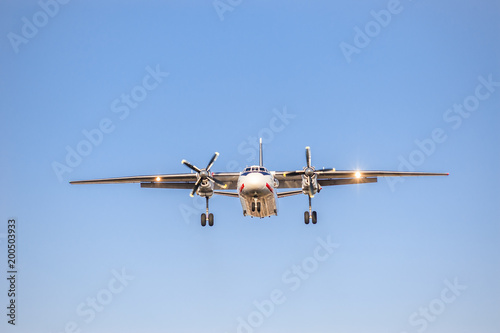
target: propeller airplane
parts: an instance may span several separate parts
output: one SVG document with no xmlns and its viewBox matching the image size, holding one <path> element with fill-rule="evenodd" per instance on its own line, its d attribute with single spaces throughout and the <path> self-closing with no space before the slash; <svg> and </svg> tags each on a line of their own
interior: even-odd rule
<svg viewBox="0 0 500 333">
<path fill-rule="evenodd" d="M 190 196 L 198 195 L 206 198 L 206 211 L 201 214 L 201 226 L 214 226 L 214 216 L 209 211 L 209 199 L 215 194 L 239 198 L 242 205 L 243 215 L 262 218 L 278 214 L 277 199 L 294 195 L 303 194 L 308 197 L 309 209 L 304 212 L 304 224 L 317 224 L 317 212 L 312 210 L 311 199 L 326 186 L 372 183 L 377 182 L 377 177 L 426 176 L 447 176 L 447 173 L 410 172 L 394 171 L 372 171 L 350 170 L 342 171 L 331 168 L 316 169 L 312 164 L 310 148 L 306 146 L 306 165 L 302 170 L 288 171 L 268 171 L 263 164 L 262 138 L 260 139 L 259 160 L 259 165 L 247 167 L 241 172 L 211 172 L 211 168 L 218 157 L 219 153 L 214 154 L 205 168 L 200 168 L 185 160 L 181 162 L 196 173 L 165 174 L 73 181 L 69 184 L 99 184 L 122 183 L 140 183 L 142 188 L 191 189 Z M 278 193 L 277 189 L 286 189 Z"/>
</svg>

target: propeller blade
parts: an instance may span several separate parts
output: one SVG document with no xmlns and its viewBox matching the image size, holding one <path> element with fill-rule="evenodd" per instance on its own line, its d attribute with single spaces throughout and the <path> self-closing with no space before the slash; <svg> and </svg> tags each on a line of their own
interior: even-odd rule
<svg viewBox="0 0 500 333">
<path fill-rule="evenodd" d="M 194 195 L 198 189 L 201 183 L 202 179 L 200 177 L 195 184 L 190 194 L 191 197 L 194 197 Z"/>
<path fill-rule="evenodd" d="M 288 172 L 283 173 L 283 177 L 293 176 L 305 174 L 304 173 L 303 169 L 302 171 L 298 171 Z"/>
<path fill-rule="evenodd" d="M 186 160 L 182 160 L 181 163 L 185 165 L 191 169 L 199 173 L 201 170 L 197 167 L 193 165 L 187 161 Z"/>
<path fill-rule="evenodd" d="M 218 151 L 217 153 L 216 151 L 212 158 L 208 164 L 206 168 L 207 171 L 210 170 L 210 169 L 215 161 L 219 155 Z"/>
<path fill-rule="evenodd" d="M 306 149 L 306 157 L 307 167 L 310 168 L 311 168 L 311 158 L 310 147 L 308 146 L 304 149 Z"/>
<path fill-rule="evenodd" d="M 209 179 L 220 186 L 221 187 L 225 189 L 226 187 L 227 189 L 227 184 L 224 183 L 212 177 L 213 176 L 208 176 Z"/>
<path fill-rule="evenodd" d="M 334 171 L 337 169 L 334 168 L 324 168 L 320 170 L 317 170 L 314 172 L 319 173 Z"/>
</svg>

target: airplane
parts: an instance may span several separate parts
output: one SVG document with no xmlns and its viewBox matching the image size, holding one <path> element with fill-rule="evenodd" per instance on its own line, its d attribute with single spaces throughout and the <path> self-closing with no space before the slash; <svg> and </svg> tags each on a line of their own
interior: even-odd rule
<svg viewBox="0 0 500 333">
<path fill-rule="evenodd" d="M 424 176 L 448 176 L 449 173 L 386 171 L 337 170 L 330 168 L 317 169 L 312 165 L 310 147 L 306 147 L 306 165 L 302 170 L 282 171 L 269 171 L 263 164 L 263 158 L 262 139 L 260 139 L 259 148 L 259 165 L 248 166 L 241 172 L 211 172 L 211 168 L 218 157 L 218 151 L 213 155 L 205 168 L 200 168 L 183 159 L 181 162 L 196 173 L 166 174 L 73 181 L 69 184 L 99 184 L 122 183 L 140 183 L 141 188 L 191 189 L 190 196 L 198 195 L 206 198 L 206 211 L 201 214 L 201 226 L 214 226 L 214 216 L 209 211 L 209 199 L 215 194 L 239 198 L 241 203 L 244 216 L 263 218 L 278 215 L 277 202 L 278 198 L 302 194 L 308 197 L 309 209 L 304 212 L 304 224 L 317 224 L 317 212 L 312 210 L 311 199 L 326 186 L 372 183 L 377 182 L 377 177 Z M 288 189 L 279 192 L 278 189 Z"/>
</svg>

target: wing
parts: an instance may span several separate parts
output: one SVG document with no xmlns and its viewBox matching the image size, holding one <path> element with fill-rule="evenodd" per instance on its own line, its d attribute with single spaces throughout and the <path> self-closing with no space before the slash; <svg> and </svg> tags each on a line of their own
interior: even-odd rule
<svg viewBox="0 0 500 333">
<path fill-rule="evenodd" d="M 71 181 L 70 184 L 104 184 L 127 183 L 140 183 L 141 187 L 150 188 L 163 188 L 186 189 L 192 189 L 197 180 L 197 173 L 183 173 L 181 174 L 162 174 L 143 176 L 136 176 L 122 177 L 98 179 L 89 180 Z M 217 180 L 227 185 L 226 189 L 236 189 L 237 181 L 239 176 L 239 172 L 225 172 L 221 173 L 212 173 L 213 177 Z"/>
<path fill-rule="evenodd" d="M 440 173 L 418 172 L 412 172 L 390 171 L 370 171 L 356 170 L 344 171 L 338 170 L 340 171 L 326 171 L 319 174 L 318 179 L 344 178 L 352 178 L 375 177 L 391 177 L 414 176 L 448 176 L 450 173 Z"/>
<path fill-rule="evenodd" d="M 449 173 L 410 172 L 392 171 L 374 171 L 352 170 L 329 170 L 325 171 L 321 170 L 317 170 L 317 175 L 318 183 L 322 186 L 347 185 L 351 184 L 370 183 L 377 182 L 377 177 L 396 177 L 419 176 L 448 176 Z M 279 182 L 279 188 L 302 188 L 302 175 L 296 173 L 303 171 L 301 169 L 296 171 L 278 171 L 274 173 Z"/>
</svg>

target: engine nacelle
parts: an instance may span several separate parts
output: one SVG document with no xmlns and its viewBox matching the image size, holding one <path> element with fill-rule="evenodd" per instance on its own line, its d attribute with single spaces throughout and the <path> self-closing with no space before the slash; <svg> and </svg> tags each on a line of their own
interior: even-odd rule
<svg viewBox="0 0 500 333">
<path fill-rule="evenodd" d="M 302 190 L 304 194 L 308 195 L 308 194 L 312 196 L 318 192 L 319 186 L 317 182 L 317 176 L 318 175 L 314 174 L 310 177 L 306 176 L 307 175 L 302 175 Z M 309 178 L 311 179 L 312 185 L 311 187 L 309 183 Z M 308 193 L 312 190 L 312 193 Z"/>
<path fill-rule="evenodd" d="M 197 191 L 197 194 L 202 197 L 207 197 L 209 198 L 213 196 L 214 187 L 214 183 L 211 181 L 207 179 L 206 179 L 202 181 Z"/>
</svg>

